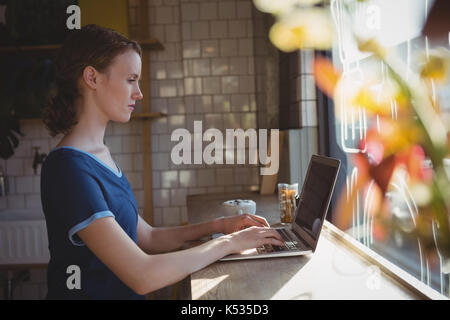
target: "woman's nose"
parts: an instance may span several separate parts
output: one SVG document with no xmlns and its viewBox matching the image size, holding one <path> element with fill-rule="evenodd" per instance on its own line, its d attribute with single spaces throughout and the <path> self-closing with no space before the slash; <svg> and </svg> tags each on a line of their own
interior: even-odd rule
<svg viewBox="0 0 450 320">
<path fill-rule="evenodd" d="M 133 94 L 133 99 L 136 100 L 141 100 L 143 99 L 143 95 L 139 87 L 137 90 L 137 92 L 136 90 Z"/>
</svg>

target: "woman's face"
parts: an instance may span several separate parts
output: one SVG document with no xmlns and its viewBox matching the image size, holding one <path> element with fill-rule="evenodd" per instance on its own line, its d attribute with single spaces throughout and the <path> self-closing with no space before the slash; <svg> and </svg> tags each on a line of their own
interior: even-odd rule
<svg viewBox="0 0 450 320">
<path fill-rule="evenodd" d="M 95 96 L 96 103 L 110 121 L 125 122 L 129 121 L 132 112 L 136 101 L 141 100 L 143 96 L 140 90 L 138 81 L 141 73 L 141 57 L 133 50 L 127 50 L 127 51 L 115 57 L 106 72 L 100 74 L 99 80 Z"/>
</svg>

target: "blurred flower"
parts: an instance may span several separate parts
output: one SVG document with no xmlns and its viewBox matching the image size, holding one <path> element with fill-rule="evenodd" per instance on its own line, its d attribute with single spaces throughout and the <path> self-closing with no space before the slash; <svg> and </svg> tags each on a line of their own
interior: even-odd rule
<svg viewBox="0 0 450 320">
<path fill-rule="evenodd" d="M 382 46 L 374 39 L 373 38 L 367 39 L 359 39 L 357 38 L 358 45 L 358 49 L 363 52 L 368 52 L 373 53 L 380 58 L 383 59 L 386 57 L 386 49 Z"/>
<path fill-rule="evenodd" d="M 427 79 L 431 79 L 439 83 L 443 83 L 447 82 L 450 69 L 450 53 L 447 49 L 441 48 L 442 49 L 434 50 L 430 51 L 428 55 L 423 54 L 421 59 L 424 64 L 420 72 L 421 77 Z"/>
<path fill-rule="evenodd" d="M 334 33 L 331 18 L 327 9 L 319 8 L 307 8 L 303 9 L 296 9 L 280 16 L 277 22 L 271 28 L 269 32 L 269 37 L 272 43 L 279 49 L 283 51 L 288 52 L 304 48 L 327 49 L 331 47 Z"/>
<path fill-rule="evenodd" d="M 296 6 L 311 6 L 322 2 L 322 0 L 252 0 L 255 6 L 260 12 L 270 13 L 274 15 L 279 15 L 289 11 Z"/>
<path fill-rule="evenodd" d="M 322 57 L 316 56 L 314 62 L 314 74 L 317 86 L 326 94 L 332 99 L 334 95 L 334 91 L 341 76 L 341 72 L 336 69 L 335 68 L 330 60 L 326 58 Z"/>
</svg>

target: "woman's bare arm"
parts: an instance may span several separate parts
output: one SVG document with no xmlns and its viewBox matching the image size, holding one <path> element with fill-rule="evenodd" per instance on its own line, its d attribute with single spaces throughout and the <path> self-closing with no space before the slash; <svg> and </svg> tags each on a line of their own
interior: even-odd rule
<svg viewBox="0 0 450 320">
<path fill-rule="evenodd" d="M 185 250 L 162 254 L 149 255 L 139 248 L 112 217 L 106 217 L 97 220 L 77 233 L 80 238 L 97 257 L 120 279 L 129 287 L 138 294 L 145 294 L 181 280 L 190 274 L 208 265 L 226 255 L 266 244 L 282 245 L 281 238 L 274 229 L 253 227 L 209 241 L 201 245 Z"/>
<path fill-rule="evenodd" d="M 186 241 L 197 240 L 209 235 L 216 233 L 223 233 L 227 234 L 236 231 L 252 226 L 265 227 L 269 226 L 267 222 L 264 218 L 253 215 L 244 214 L 244 215 L 225 218 L 223 217 L 207 222 L 175 227 L 152 227 L 146 223 L 144 219 L 139 216 L 138 225 L 138 246 L 147 253 L 160 253 L 167 252 L 181 248 Z"/>
</svg>

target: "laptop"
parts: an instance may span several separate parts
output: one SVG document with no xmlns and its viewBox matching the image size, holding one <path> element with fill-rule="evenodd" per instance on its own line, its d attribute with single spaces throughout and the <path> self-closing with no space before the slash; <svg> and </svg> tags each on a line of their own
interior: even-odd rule
<svg viewBox="0 0 450 320">
<path fill-rule="evenodd" d="M 238 254 L 234 254 L 223 257 L 220 261 L 267 258 L 306 255 L 315 251 L 325 217 L 330 203 L 340 167 L 340 160 L 318 155 L 313 155 L 310 161 L 299 201 L 295 211 L 295 216 L 294 221 L 291 225 L 275 228 L 285 240 L 284 246 L 278 246 L 268 245 L 253 249 L 246 250 Z"/>
</svg>

